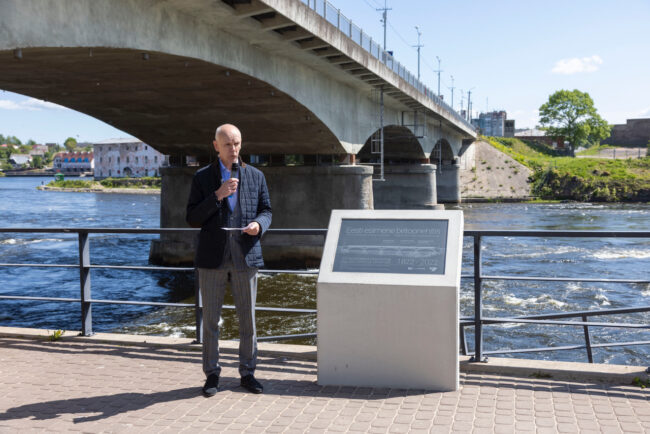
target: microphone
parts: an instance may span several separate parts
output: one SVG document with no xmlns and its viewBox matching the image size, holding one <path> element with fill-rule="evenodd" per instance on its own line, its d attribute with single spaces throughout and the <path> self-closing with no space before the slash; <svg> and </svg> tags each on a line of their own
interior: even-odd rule
<svg viewBox="0 0 650 434">
<path fill-rule="evenodd" d="M 237 177 L 236 176 L 236 172 L 239 168 L 238 164 L 237 162 L 233 162 L 231 168 L 231 178 Z M 229 198 L 232 198 L 234 194 L 234 193 L 230 195 Z"/>
</svg>

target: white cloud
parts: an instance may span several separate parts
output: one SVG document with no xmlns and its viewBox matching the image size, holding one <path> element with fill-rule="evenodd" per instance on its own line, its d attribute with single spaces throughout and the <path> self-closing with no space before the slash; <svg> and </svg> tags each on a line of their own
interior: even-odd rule
<svg viewBox="0 0 650 434">
<path fill-rule="evenodd" d="M 13 110 L 19 110 L 23 108 L 20 105 L 13 101 L 9 100 L 0 100 L 0 109 Z"/>
<path fill-rule="evenodd" d="M 26 110 L 30 111 L 51 110 L 69 110 L 67 108 L 54 103 L 49 102 L 33 98 L 28 98 L 28 99 L 21 101 L 16 102 L 11 100 L 0 100 L 0 109 L 11 110 Z"/>
<path fill-rule="evenodd" d="M 29 98 L 29 99 L 21 103 L 23 106 L 38 109 L 48 109 L 67 110 L 67 108 L 57 104 L 33 98 Z"/>
<path fill-rule="evenodd" d="M 637 114 L 637 116 L 650 116 L 650 107 L 647 107 L 647 108 L 640 110 Z"/>
<path fill-rule="evenodd" d="M 603 62 L 602 58 L 596 54 L 590 57 L 562 59 L 557 61 L 551 72 L 557 74 L 562 74 L 567 75 L 586 72 L 595 72 Z"/>
</svg>

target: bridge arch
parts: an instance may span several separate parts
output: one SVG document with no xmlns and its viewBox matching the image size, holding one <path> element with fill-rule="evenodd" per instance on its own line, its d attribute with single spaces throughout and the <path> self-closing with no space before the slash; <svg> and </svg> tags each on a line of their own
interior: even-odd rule
<svg viewBox="0 0 650 434">
<path fill-rule="evenodd" d="M 422 151 L 422 147 L 418 138 L 411 129 L 405 126 L 395 125 L 388 125 L 384 127 L 384 160 L 386 164 L 397 164 L 420 163 L 426 157 Z M 372 152 L 374 142 L 378 150 L 379 148 L 380 130 L 376 130 L 368 138 L 361 149 L 357 154 L 357 160 L 361 163 L 374 163 L 379 162 L 380 155 Z"/>
<path fill-rule="evenodd" d="M 234 70 L 200 60 L 180 56 L 129 49 L 97 48 L 21 48 L 21 59 L 14 59 L 11 52 L 0 52 L 0 57 L 7 60 L 0 68 L 0 88 L 56 103 L 95 117 L 144 141 L 163 153 L 193 155 L 202 160 L 209 160 L 212 150 L 210 145 L 216 126 L 227 122 L 237 124 L 244 133 L 244 154 L 267 153 L 305 153 L 305 143 L 338 143 L 336 136 L 314 113 L 290 96 L 263 81 Z"/>
<path fill-rule="evenodd" d="M 441 137 L 436 143 L 429 157 L 432 164 L 439 164 L 443 161 L 453 161 L 455 157 L 453 149 L 451 145 L 447 139 Z"/>
<path fill-rule="evenodd" d="M 97 117 L 150 143 L 163 153 L 197 155 L 198 151 L 186 152 L 189 148 L 209 147 L 211 134 L 205 135 L 198 121 L 207 119 L 211 130 L 218 122 L 216 111 L 226 104 L 250 115 L 255 110 L 257 119 L 248 122 L 248 145 L 251 153 L 341 154 L 356 153 L 365 139 L 356 125 L 368 124 L 374 104 L 362 97 L 367 90 L 356 82 L 342 84 L 339 78 L 322 71 L 331 67 L 314 61 L 313 55 L 287 50 L 287 42 L 277 41 L 266 44 L 268 37 L 263 29 L 253 29 L 247 18 L 233 14 L 233 8 L 224 2 L 134 2 L 130 0 L 116 0 L 100 3 L 93 0 L 71 0 L 63 2 L 48 2 L 48 7 L 43 9 L 41 0 L 6 0 L 0 19 L 3 37 L 0 42 L 0 88 L 58 103 Z M 89 112 L 75 102 L 71 88 L 52 91 L 49 81 L 62 75 L 39 75 L 25 65 L 36 66 L 39 55 L 60 59 L 59 67 L 76 66 L 69 78 L 81 80 L 98 78 L 99 86 L 112 87 L 125 100 L 110 113 Z M 179 109 L 166 114 L 143 114 L 139 120 L 171 124 L 184 134 L 162 134 L 151 141 L 151 134 L 134 131 L 134 126 L 114 120 L 134 104 L 125 98 L 128 93 L 141 97 L 160 91 L 144 78 L 149 76 L 168 77 L 181 99 Z M 123 88 L 95 70 L 104 58 L 104 54 L 114 55 L 113 62 L 107 69 L 115 75 L 137 72 L 143 85 Z M 18 64 L 46 87 L 39 92 L 21 85 L 24 75 L 7 76 Z M 236 89 L 232 83 L 240 80 L 255 89 L 235 101 L 249 107 L 233 104 L 233 98 L 228 92 Z M 194 110 L 187 111 L 185 101 L 209 93 L 214 98 L 196 98 Z M 356 101 L 355 111 L 341 110 L 341 104 L 351 98 Z M 175 96 L 164 101 L 164 107 L 175 109 Z M 92 99 L 96 94 L 88 89 L 83 98 Z M 212 84 L 208 92 L 196 84 Z M 151 101 L 147 108 L 157 107 L 161 101 Z M 287 118 L 284 122 L 277 122 L 281 114 Z M 275 130 L 264 126 L 275 122 Z M 188 68 L 179 74 L 177 68 L 184 67 Z M 166 66 L 160 60 L 170 60 Z"/>
</svg>

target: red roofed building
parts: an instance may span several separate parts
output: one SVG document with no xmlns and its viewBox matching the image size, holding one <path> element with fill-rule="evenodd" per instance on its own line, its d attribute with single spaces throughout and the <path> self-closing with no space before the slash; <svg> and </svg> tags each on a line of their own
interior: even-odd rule
<svg viewBox="0 0 650 434">
<path fill-rule="evenodd" d="M 92 152 L 64 152 L 62 153 L 58 153 L 54 156 L 53 163 L 53 170 L 57 173 L 71 174 L 92 173 L 94 169 L 94 157 Z"/>
</svg>

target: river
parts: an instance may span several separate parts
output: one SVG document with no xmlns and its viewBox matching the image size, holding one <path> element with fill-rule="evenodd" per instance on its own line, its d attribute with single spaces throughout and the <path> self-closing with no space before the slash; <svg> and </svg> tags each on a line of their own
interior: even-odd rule
<svg viewBox="0 0 650 434">
<path fill-rule="evenodd" d="M 650 239 L 553 239 L 499 237 L 485 239 L 483 243 L 483 273 L 491 275 L 577 276 L 649 280 L 650 270 Z M 160 196 L 142 195 L 48 192 L 35 189 L 49 178 L 0 178 L 0 227 L 95 227 L 138 228 L 159 227 Z M 454 208 L 463 209 L 466 229 L 605 230 L 650 231 L 650 204 L 524 204 L 465 204 Z M 503 316 L 650 305 L 650 286 L 646 284 L 486 281 L 484 285 L 484 315 Z M 93 269 L 91 273 L 92 298 L 176 302 L 193 302 L 193 273 L 184 272 Z M 93 326 L 95 331 L 141 333 L 180 336 L 194 336 L 194 310 L 120 305 L 93 305 Z M 21 263 L 76 264 L 78 260 L 77 235 L 59 234 L 22 234 L 0 233 L 0 263 Z M 0 295 L 79 297 L 79 273 L 77 269 L 0 267 Z M 538 325 L 490 325 L 485 327 L 484 346 L 486 350 L 584 344 L 582 328 Z M 32 327 L 48 329 L 80 329 L 79 304 L 69 303 L 0 300 L 0 326 Z M 258 306 L 316 308 L 315 277 L 306 275 L 262 276 L 259 283 Z M 142 235 L 90 235 L 92 264 L 147 265 L 150 241 L 158 236 Z M 260 311 L 257 321 L 260 336 L 315 331 L 315 315 L 277 315 Z M 650 345 L 594 349 L 594 362 L 649 365 Z M 593 343 L 650 339 L 650 332 L 607 328 L 590 328 Z M 586 361 L 585 349 L 553 352 L 517 354 L 523 358 Z M 473 315 L 473 291 L 471 279 L 463 279 L 460 297 L 461 315 Z M 650 313 L 600 318 L 596 321 L 650 323 Z M 234 311 L 224 311 L 223 335 L 227 339 L 237 337 Z M 464 238 L 463 274 L 472 274 L 472 239 Z M 471 327 L 467 332 L 471 350 Z M 293 343 L 313 343 L 310 339 Z M 228 296 L 225 303 L 233 304 Z"/>
</svg>

